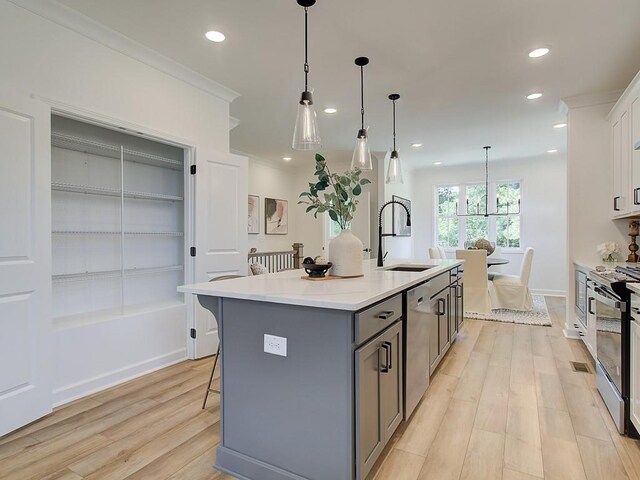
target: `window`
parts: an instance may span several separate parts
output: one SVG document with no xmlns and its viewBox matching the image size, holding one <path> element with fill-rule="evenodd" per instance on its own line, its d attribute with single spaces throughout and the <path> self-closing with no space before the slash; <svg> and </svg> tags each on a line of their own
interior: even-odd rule
<svg viewBox="0 0 640 480">
<path fill-rule="evenodd" d="M 493 242 L 502 249 L 519 249 L 521 245 L 521 216 L 519 207 L 521 196 L 521 181 L 489 183 L 488 202 L 488 208 L 490 213 L 496 212 L 505 215 L 487 217 L 481 216 L 475 216 L 465 217 L 456 215 L 457 211 L 461 213 L 480 214 L 485 214 L 485 195 L 487 195 L 485 184 L 449 185 L 436 187 L 436 222 L 437 230 L 435 239 L 438 246 L 446 248 L 462 248 L 466 242 L 473 242 L 480 238 L 486 238 Z"/>
</svg>

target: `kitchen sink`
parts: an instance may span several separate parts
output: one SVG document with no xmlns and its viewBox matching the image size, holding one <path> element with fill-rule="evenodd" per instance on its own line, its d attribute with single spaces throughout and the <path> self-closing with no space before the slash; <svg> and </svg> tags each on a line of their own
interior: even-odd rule
<svg viewBox="0 0 640 480">
<path fill-rule="evenodd" d="M 399 265 L 391 267 L 384 269 L 390 271 L 413 272 L 421 272 L 434 267 L 432 266 L 424 265 Z"/>
</svg>

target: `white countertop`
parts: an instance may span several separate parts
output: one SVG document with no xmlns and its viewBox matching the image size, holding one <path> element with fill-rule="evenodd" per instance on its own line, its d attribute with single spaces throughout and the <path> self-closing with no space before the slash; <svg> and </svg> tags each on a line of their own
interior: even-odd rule
<svg viewBox="0 0 640 480">
<path fill-rule="evenodd" d="M 640 283 L 634 283 L 630 282 L 626 284 L 627 289 L 631 291 L 633 293 L 637 295 L 640 295 Z"/>
<path fill-rule="evenodd" d="M 317 281 L 312 281 L 300 278 L 305 274 L 304 270 L 292 270 L 276 273 L 188 285 L 178 287 L 179 292 L 220 297 L 343 310 L 356 311 L 385 298 L 405 290 L 454 267 L 463 263 L 459 260 L 429 260 L 425 261 L 393 260 L 386 261 L 384 267 L 376 268 L 376 260 L 364 261 L 364 277 Z M 405 264 L 433 265 L 433 267 L 421 272 L 397 272 L 385 270 L 391 266 Z"/>
</svg>

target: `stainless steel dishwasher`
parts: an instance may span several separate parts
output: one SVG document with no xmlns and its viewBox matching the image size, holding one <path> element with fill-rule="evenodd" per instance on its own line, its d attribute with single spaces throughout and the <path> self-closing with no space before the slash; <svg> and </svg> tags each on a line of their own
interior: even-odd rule
<svg viewBox="0 0 640 480">
<path fill-rule="evenodd" d="M 407 312 L 405 338 L 405 397 L 404 420 L 408 419 L 423 396 L 429 385 L 430 377 L 430 358 L 429 354 L 430 332 L 434 314 L 430 297 L 430 288 L 428 282 L 406 292 L 406 311 Z"/>
</svg>

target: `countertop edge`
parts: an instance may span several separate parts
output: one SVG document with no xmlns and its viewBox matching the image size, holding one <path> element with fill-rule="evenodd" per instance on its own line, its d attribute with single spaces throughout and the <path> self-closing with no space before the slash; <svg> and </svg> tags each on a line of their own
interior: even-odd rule
<svg viewBox="0 0 640 480">
<path fill-rule="evenodd" d="M 357 303 L 340 302 L 323 299 L 303 298 L 294 296 L 290 297 L 275 297 L 271 295 L 236 291 L 228 291 L 216 289 L 208 282 L 177 287 L 178 292 L 217 297 L 256 301 L 281 304 L 350 311 L 357 311 L 424 282 L 456 267 L 462 265 L 463 261 L 450 259 L 445 263 L 421 272 L 414 278 L 404 281 L 400 284 Z M 407 263 L 399 261 L 395 264 Z M 269 274 L 275 276 L 280 274 Z M 302 273 L 303 270 L 296 270 Z M 393 275 L 393 272 L 386 272 Z"/>
</svg>

